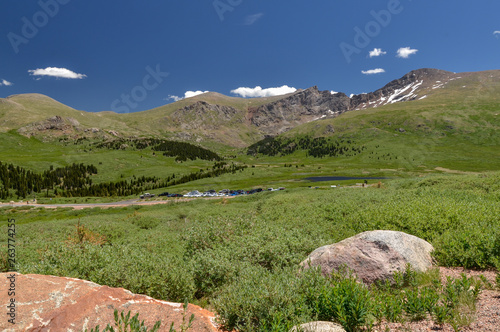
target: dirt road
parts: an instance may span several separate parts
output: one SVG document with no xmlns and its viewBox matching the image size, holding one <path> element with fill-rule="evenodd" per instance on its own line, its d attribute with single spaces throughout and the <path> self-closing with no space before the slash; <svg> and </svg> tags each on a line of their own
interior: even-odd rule
<svg viewBox="0 0 500 332">
<path fill-rule="evenodd" d="M 26 202 L 22 203 L 16 202 L 12 203 L 0 203 L 0 207 L 10 206 L 13 207 L 22 207 L 27 206 L 36 207 L 40 207 L 52 209 L 57 208 L 72 208 L 78 210 L 89 208 L 108 208 L 123 207 L 135 205 L 150 205 L 167 204 L 180 202 L 184 202 L 191 201 L 197 198 L 176 198 L 178 199 L 164 200 L 138 200 L 136 199 L 116 202 L 104 203 L 84 203 L 62 204 L 41 204 Z M 208 197 L 202 199 L 220 199 L 220 197 Z"/>
</svg>

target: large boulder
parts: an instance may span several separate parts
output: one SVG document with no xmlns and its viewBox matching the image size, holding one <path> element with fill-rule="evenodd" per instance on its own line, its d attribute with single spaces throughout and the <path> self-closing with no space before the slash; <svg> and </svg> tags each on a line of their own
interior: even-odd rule
<svg viewBox="0 0 500 332">
<path fill-rule="evenodd" d="M 151 328 L 157 320 L 162 320 L 160 331 L 169 331 L 170 325 L 174 321 L 175 329 L 179 331 L 183 316 L 183 309 L 182 304 L 157 300 L 147 296 L 134 294 L 122 288 L 113 288 L 78 279 L 40 275 L 24 275 L 16 273 L 0 273 L 0 302 L 4 308 L 0 324 L 0 331 L 42 331 L 63 332 L 89 330 L 99 325 L 103 329 L 108 323 L 114 327 L 114 309 L 127 313 L 131 310 L 131 317 L 139 312 L 139 321 L 145 321 L 146 326 Z M 213 323 L 214 314 L 197 306 L 188 304 L 187 319 L 194 313 L 195 317 L 191 331 L 201 331 L 212 332 L 219 331 Z M 8 322 L 9 317 L 5 314 L 9 308 L 5 307 L 10 303 L 11 299 L 15 299 L 15 325 Z M 10 287 L 14 289 L 15 295 L 7 292 Z"/>
<path fill-rule="evenodd" d="M 433 248 L 431 244 L 417 237 L 402 232 L 377 230 L 365 232 L 331 245 L 321 247 L 312 252 L 301 264 L 304 268 L 320 266 L 323 274 L 328 275 L 344 266 L 352 270 L 363 282 L 368 284 L 378 281 L 392 280 L 394 272 L 403 272 L 409 262 L 414 270 L 424 272 L 433 266 L 431 254 Z"/>
<path fill-rule="evenodd" d="M 294 327 L 289 331 L 292 332 L 345 332 L 345 329 L 340 325 L 332 322 L 320 321 L 314 321 L 316 322 L 312 322 L 300 325 L 300 327 Z"/>
</svg>

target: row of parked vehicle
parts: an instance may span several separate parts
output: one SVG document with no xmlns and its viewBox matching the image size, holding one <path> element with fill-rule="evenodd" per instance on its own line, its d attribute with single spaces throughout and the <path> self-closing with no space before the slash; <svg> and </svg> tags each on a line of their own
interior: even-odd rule
<svg viewBox="0 0 500 332">
<path fill-rule="evenodd" d="M 171 193 L 173 194 L 167 193 L 169 192 L 166 192 L 159 194 L 158 197 L 164 196 L 165 197 L 183 197 L 183 195 L 179 194 Z M 140 195 L 140 199 L 153 198 L 157 196 L 154 194 L 146 193 L 142 195 Z"/>
<path fill-rule="evenodd" d="M 261 187 L 256 189 L 246 190 L 234 190 L 224 189 L 218 192 L 214 190 L 209 190 L 203 193 L 196 190 L 190 192 L 184 195 L 175 193 L 171 193 L 165 192 L 158 195 L 159 197 L 163 196 L 164 197 L 224 197 L 231 196 L 248 195 L 253 194 L 264 191 Z M 141 199 L 152 198 L 156 195 L 148 193 L 146 193 L 140 196 Z M 285 190 L 284 186 L 276 189 L 274 188 L 268 188 L 267 191 L 274 191 Z"/>
</svg>

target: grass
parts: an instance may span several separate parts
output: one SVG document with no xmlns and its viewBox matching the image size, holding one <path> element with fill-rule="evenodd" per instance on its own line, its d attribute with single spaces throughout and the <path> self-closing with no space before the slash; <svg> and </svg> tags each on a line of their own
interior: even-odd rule
<svg viewBox="0 0 500 332">
<path fill-rule="evenodd" d="M 281 187 L 293 188 L 298 187 L 353 184 L 360 181 L 310 183 L 304 178 L 317 176 L 391 177 L 389 178 L 408 177 L 435 172 L 439 173 L 446 169 L 478 172 L 500 168 L 500 158 L 495 158 L 498 153 L 493 146 L 479 146 L 458 142 L 450 139 L 439 141 L 439 147 L 432 138 L 418 140 L 418 136 L 409 134 L 400 140 L 385 136 L 371 142 L 363 143 L 362 138 L 356 140 L 368 147 L 362 154 L 353 157 L 319 158 L 307 157 L 302 150 L 286 157 L 248 156 L 240 152 L 231 161 L 250 166 L 244 171 L 215 178 L 205 179 L 173 187 L 156 190 L 152 192 L 158 194 L 164 191 L 184 193 L 194 189 L 202 191 L 212 189 L 220 190 L 225 188 L 238 189 Z M 62 144 L 48 144 L 11 132 L 0 134 L 0 138 L 6 143 L 0 146 L 0 153 L 3 162 L 11 162 L 37 172 L 45 171 L 51 166 L 60 167 L 75 163 L 94 164 L 98 169 L 98 174 L 91 177 L 94 183 L 130 179 L 134 176 L 153 176 L 164 178 L 173 174 L 177 176 L 212 167 L 212 162 L 199 160 L 180 163 L 161 155 L 154 156 L 151 150 L 136 151 L 132 150 L 95 150 L 91 152 L 84 152 L 86 146 L 66 146 Z M 87 202 L 95 199 L 77 199 L 76 202 Z M 111 199 L 100 199 L 104 202 Z"/>
</svg>

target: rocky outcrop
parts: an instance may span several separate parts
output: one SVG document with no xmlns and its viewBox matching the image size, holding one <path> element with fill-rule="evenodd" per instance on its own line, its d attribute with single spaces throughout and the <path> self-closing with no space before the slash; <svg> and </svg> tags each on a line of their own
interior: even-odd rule
<svg viewBox="0 0 500 332">
<path fill-rule="evenodd" d="M 170 116 L 172 122 L 176 124 L 180 129 L 187 130 L 215 130 L 220 129 L 221 126 L 228 126 L 228 124 L 244 123 L 242 112 L 232 107 L 212 104 L 210 104 L 204 101 L 199 101 L 197 102 L 177 110 Z"/>
<path fill-rule="evenodd" d="M 146 326 L 151 327 L 160 319 L 162 323 L 159 331 L 169 331 L 170 325 L 173 321 L 178 331 L 182 321 L 183 309 L 181 304 L 157 300 L 144 295 L 138 295 L 121 288 L 113 288 L 78 279 L 39 275 L 25 275 L 14 273 L 1 273 L 0 278 L 0 303 L 7 305 L 11 300 L 15 298 L 15 325 L 9 323 L 4 312 L 0 321 L 0 331 L 46 331 L 63 332 L 88 330 L 100 324 L 101 329 L 109 323 L 114 327 L 114 309 L 127 312 L 131 310 L 132 316 L 139 312 L 139 319 L 145 321 Z M 189 304 L 187 318 L 193 313 L 195 317 L 191 331 L 202 331 L 213 332 L 218 331 L 213 323 L 214 315 L 200 307 Z M 10 297 L 7 291 L 12 286 L 15 290 L 15 294 Z M 7 279 L 14 274 L 14 279 Z"/>
<path fill-rule="evenodd" d="M 299 91 L 289 96 L 274 102 L 257 107 L 249 109 L 248 117 L 251 123 L 257 127 L 263 132 L 269 135 L 276 135 L 284 132 L 298 125 L 315 120 L 334 117 L 348 110 L 350 105 L 350 98 L 343 93 L 333 93 L 329 91 L 321 91 L 315 86 L 308 89 Z"/>
<path fill-rule="evenodd" d="M 364 283 L 370 284 L 376 281 L 392 280 L 394 272 L 403 272 L 409 262 L 414 270 L 423 272 L 432 267 L 432 260 L 431 253 L 433 249 L 431 244 L 417 237 L 402 232 L 377 230 L 365 232 L 331 245 L 324 246 L 315 250 L 301 264 L 304 268 L 320 266 L 324 275 L 329 275 L 343 266 L 349 267 Z"/>
<path fill-rule="evenodd" d="M 117 131 L 111 130 L 106 131 L 96 127 L 88 128 L 83 127 L 78 120 L 70 117 L 62 117 L 57 115 L 44 120 L 32 123 L 19 129 L 18 132 L 22 135 L 30 137 L 36 137 L 44 141 L 49 141 L 60 138 L 64 138 L 74 140 L 81 138 L 86 138 L 109 139 L 113 137 L 120 137 L 120 135 Z"/>
<path fill-rule="evenodd" d="M 67 131 L 72 130 L 79 126 L 78 120 L 72 119 L 65 119 L 60 116 L 56 115 L 47 119 L 43 121 L 34 123 L 20 129 L 19 132 L 30 131 L 48 131 L 46 130 Z"/>
<path fill-rule="evenodd" d="M 312 322 L 300 325 L 300 327 L 294 327 L 289 331 L 292 332 L 345 332 L 345 329 L 340 325 L 332 322 L 320 321 L 315 321 L 317 322 Z"/>
</svg>

